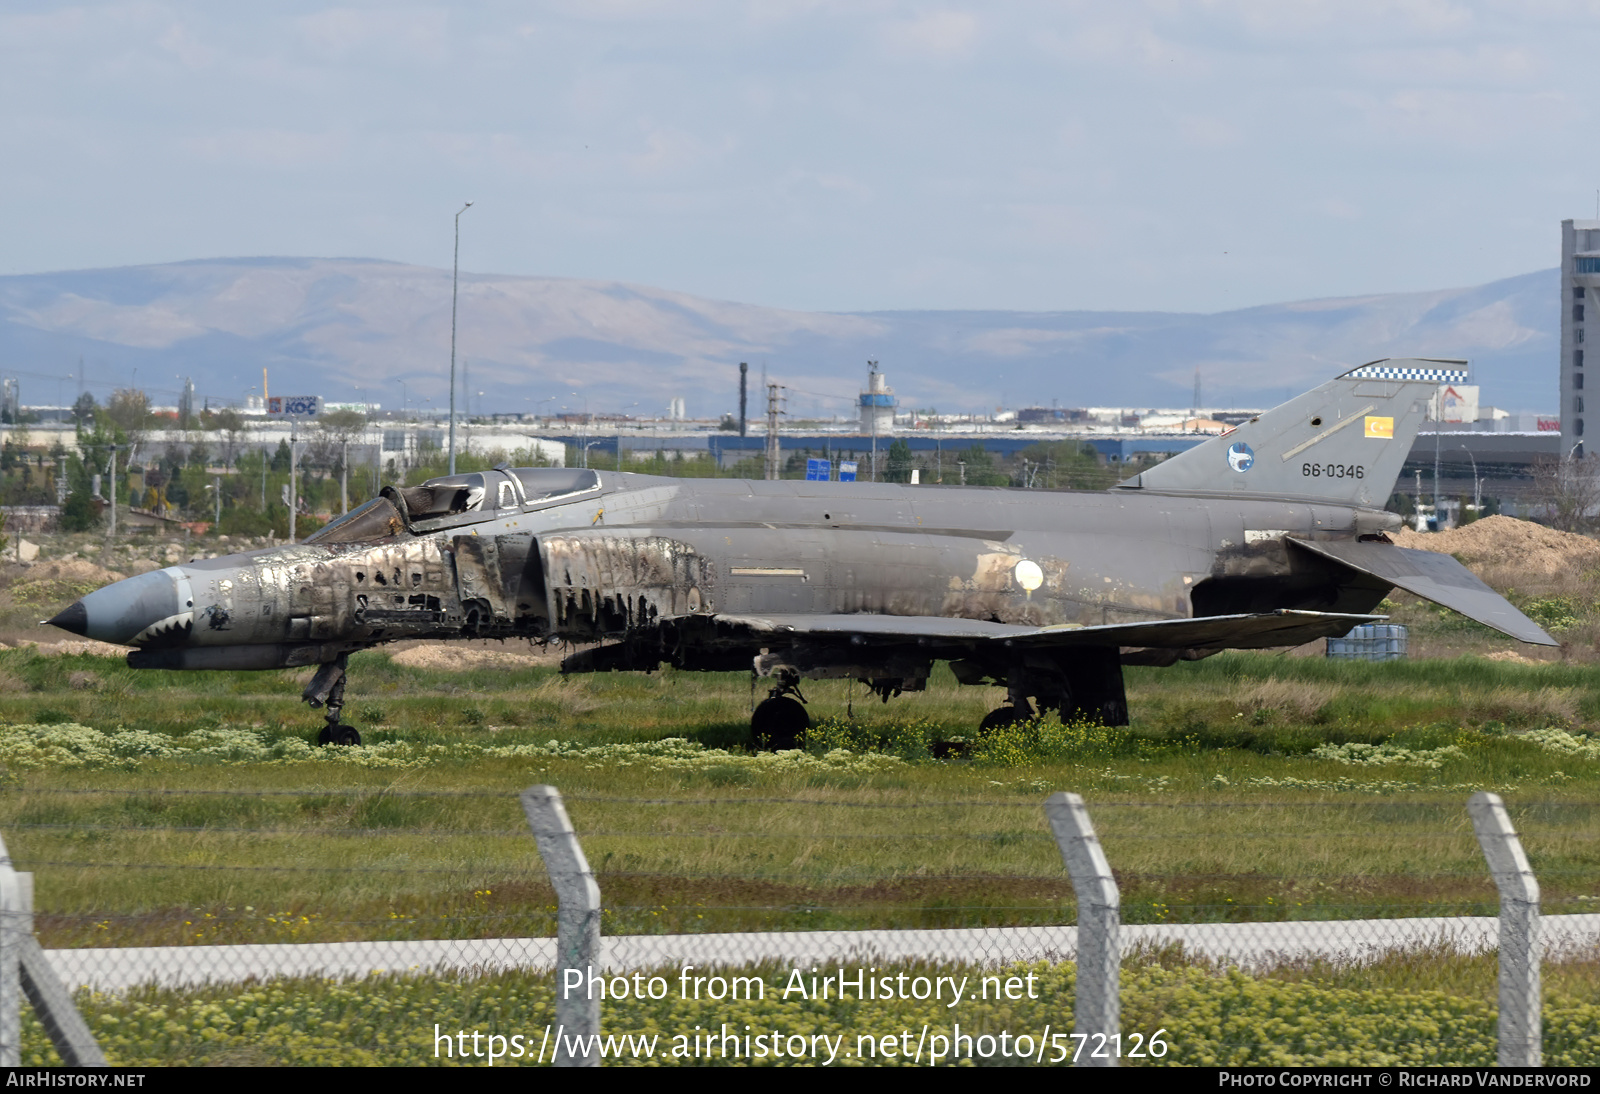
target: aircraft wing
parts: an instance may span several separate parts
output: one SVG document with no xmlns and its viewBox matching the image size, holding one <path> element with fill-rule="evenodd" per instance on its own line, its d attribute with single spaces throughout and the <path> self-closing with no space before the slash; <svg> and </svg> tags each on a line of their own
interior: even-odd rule
<svg viewBox="0 0 1600 1094">
<path fill-rule="evenodd" d="M 956 644 L 995 642 L 1018 648 L 1106 647 L 1113 646 L 1183 649 L 1259 648 L 1302 644 L 1317 638 L 1344 635 L 1357 625 L 1382 621 L 1383 616 L 1280 610 L 1274 612 L 1099 625 L 1034 627 L 955 618 L 861 614 L 839 615 L 717 615 L 717 622 L 763 633 L 851 637 L 878 645 L 910 641 Z"/>
<path fill-rule="evenodd" d="M 1451 609 L 1514 638 L 1532 644 L 1559 646 L 1558 642 L 1449 554 L 1404 548 L 1386 542 L 1312 541 L 1290 538 L 1294 547 L 1320 556 Z"/>
</svg>

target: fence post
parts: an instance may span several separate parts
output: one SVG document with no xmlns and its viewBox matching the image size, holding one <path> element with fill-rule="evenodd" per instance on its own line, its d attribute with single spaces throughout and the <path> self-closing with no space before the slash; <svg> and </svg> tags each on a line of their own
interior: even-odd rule
<svg viewBox="0 0 1600 1094">
<path fill-rule="evenodd" d="M 24 918 L 21 880 L 13 867 L 4 843 L 0 838 L 0 1067 L 20 1067 L 21 1004 L 22 998 L 20 968 L 21 941 L 24 930 Z"/>
<path fill-rule="evenodd" d="M 17 873 L 24 912 L 19 958 L 22 991 L 34 1009 L 64 1064 L 69 1067 L 107 1067 L 108 1063 L 90 1029 L 77 1010 L 71 995 L 46 957 L 33 931 L 33 874 Z"/>
<path fill-rule="evenodd" d="M 1078 1066 L 1116 1066 L 1120 1043 L 1120 895 L 1106 857 L 1095 832 L 1081 795 L 1059 792 L 1051 795 L 1044 804 L 1047 818 L 1074 887 L 1078 906 L 1077 947 L 1077 977 L 1074 1016 L 1074 1034 L 1082 1037 L 1078 1047 Z"/>
<path fill-rule="evenodd" d="M 599 997 L 591 998 L 588 982 L 591 970 L 598 971 L 600 952 L 600 892 L 558 792 L 553 786 L 538 785 L 521 792 L 520 799 L 558 900 L 556 1014 L 557 1038 L 554 1062 L 556 1066 L 594 1067 L 599 1065 L 597 1038 L 600 1028 Z M 577 1044 L 583 1050 L 577 1055 L 569 1054 L 568 1045 Z M 570 985 L 568 971 L 579 973 Z"/>
<path fill-rule="evenodd" d="M 1538 883 L 1499 795 L 1480 791 L 1469 798 L 1468 812 L 1500 896 L 1499 930 L 1498 1065 L 1509 1067 L 1542 1067 L 1541 930 Z"/>
<path fill-rule="evenodd" d="M 104 1067 L 108 1064 L 94 1037 L 33 934 L 33 874 L 14 871 L 4 840 L 0 837 L 0 1066 L 20 1066 L 21 1002 L 25 993 L 65 1065 L 72 1067 Z"/>
</svg>

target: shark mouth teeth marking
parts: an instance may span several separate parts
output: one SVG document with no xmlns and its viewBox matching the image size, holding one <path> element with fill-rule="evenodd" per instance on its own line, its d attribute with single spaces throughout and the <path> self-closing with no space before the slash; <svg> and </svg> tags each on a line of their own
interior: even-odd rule
<svg viewBox="0 0 1600 1094">
<path fill-rule="evenodd" d="M 185 611 L 166 618 L 145 628 L 128 643 L 141 648 L 158 648 L 179 646 L 185 644 L 193 632 L 193 611 Z"/>
</svg>

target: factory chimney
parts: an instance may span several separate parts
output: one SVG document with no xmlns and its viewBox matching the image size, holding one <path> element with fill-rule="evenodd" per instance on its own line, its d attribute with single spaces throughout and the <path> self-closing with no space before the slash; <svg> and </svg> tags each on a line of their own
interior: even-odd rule
<svg viewBox="0 0 1600 1094">
<path fill-rule="evenodd" d="M 747 426 L 747 386 L 748 364 L 742 361 L 739 366 L 740 372 L 739 403 L 739 435 L 742 437 L 746 436 Z"/>
</svg>

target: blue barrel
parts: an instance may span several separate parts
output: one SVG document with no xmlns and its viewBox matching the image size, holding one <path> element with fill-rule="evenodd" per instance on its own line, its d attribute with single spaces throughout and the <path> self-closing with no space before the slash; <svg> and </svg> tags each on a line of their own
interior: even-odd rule
<svg viewBox="0 0 1600 1094">
<path fill-rule="evenodd" d="M 1365 624 L 1356 627 L 1343 637 L 1326 638 L 1326 654 L 1329 658 L 1353 660 L 1380 661 L 1403 659 L 1408 655 L 1408 628 L 1398 624 Z"/>
</svg>

